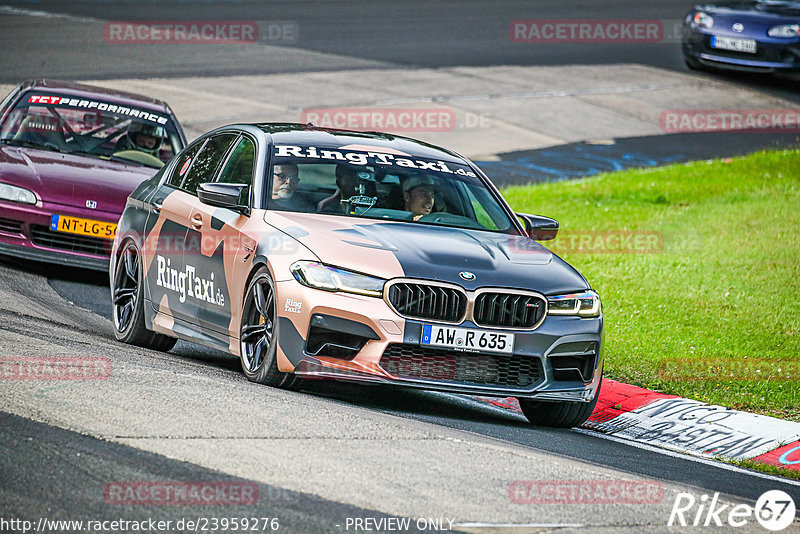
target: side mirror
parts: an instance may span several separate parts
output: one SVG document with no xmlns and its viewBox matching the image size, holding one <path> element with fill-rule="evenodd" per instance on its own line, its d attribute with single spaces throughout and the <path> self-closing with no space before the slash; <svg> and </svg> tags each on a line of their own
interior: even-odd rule
<svg viewBox="0 0 800 534">
<path fill-rule="evenodd" d="M 530 238 L 539 241 L 554 240 L 558 233 L 559 225 L 555 219 L 543 216 L 517 213 L 516 215 L 524 222 L 526 232 Z"/>
<path fill-rule="evenodd" d="M 213 183 L 203 183 L 198 185 L 197 190 L 198 197 L 201 202 L 208 205 L 230 209 L 249 216 L 250 210 L 248 203 L 247 194 L 250 186 L 243 184 Z M 245 201 L 242 200 L 242 196 L 245 196 Z"/>
</svg>

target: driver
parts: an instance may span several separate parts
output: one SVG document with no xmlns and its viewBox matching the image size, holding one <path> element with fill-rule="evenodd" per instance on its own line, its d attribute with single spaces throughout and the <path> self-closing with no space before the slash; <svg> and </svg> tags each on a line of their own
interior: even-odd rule
<svg viewBox="0 0 800 534">
<path fill-rule="evenodd" d="M 164 138 L 164 130 L 162 126 L 146 124 L 138 122 L 134 122 L 129 125 L 126 135 L 117 142 L 116 151 L 132 150 L 136 150 L 144 152 L 158 158 Z"/>
<path fill-rule="evenodd" d="M 288 199 L 292 197 L 299 182 L 299 173 L 298 166 L 294 164 L 275 164 L 273 172 L 273 176 L 272 199 Z"/>
<path fill-rule="evenodd" d="M 405 205 L 405 210 L 411 212 L 414 221 L 418 220 L 423 216 L 431 213 L 433 209 L 434 205 L 435 190 L 433 178 L 427 175 L 419 173 L 415 173 L 408 176 L 403 182 L 402 186 Z"/>
<path fill-rule="evenodd" d="M 299 194 L 296 194 L 296 189 L 300 181 L 299 174 L 299 170 L 296 164 L 289 163 L 289 164 L 275 164 L 273 170 L 272 190 L 270 207 L 281 210 L 305 212 L 313 212 L 313 206 L 303 197 Z"/>
</svg>

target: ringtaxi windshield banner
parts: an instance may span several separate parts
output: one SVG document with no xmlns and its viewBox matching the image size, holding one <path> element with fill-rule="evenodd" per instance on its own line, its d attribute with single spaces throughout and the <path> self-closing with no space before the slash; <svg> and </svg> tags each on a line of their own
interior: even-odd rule
<svg viewBox="0 0 800 534">
<path fill-rule="evenodd" d="M 339 161 L 361 166 L 399 167 L 406 169 L 446 173 L 475 178 L 476 174 L 466 166 L 457 163 L 438 160 L 424 160 L 399 151 L 388 152 L 377 147 L 350 145 L 333 149 L 327 147 L 323 148 L 312 146 L 275 145 L 274 157 L 283 158 L 294 158 L 301 159 Z"/>
</svg>

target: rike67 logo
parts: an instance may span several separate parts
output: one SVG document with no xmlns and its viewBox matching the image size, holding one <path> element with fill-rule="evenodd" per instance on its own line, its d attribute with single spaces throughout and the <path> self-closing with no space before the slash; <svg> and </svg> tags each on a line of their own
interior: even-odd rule
<svg viewBox="0 0 800 534">
<path fill-rule="evenodd" d="M 781 490 L 770 490 L 760 496 L 754 507 L 744 504 L 732 505 L 719 503 L 719 492 L 715 493 L 710 497 L 705 494 L 698 499 L 690 493 L 679 493 L 676 497 L 667 525 L 717 527 L 741 527 L 746 525 L 754 519 L 765 529 L 776 532 L 786 529 L 795 520 L 796 506 L 791 496 Z"/>
</svg>

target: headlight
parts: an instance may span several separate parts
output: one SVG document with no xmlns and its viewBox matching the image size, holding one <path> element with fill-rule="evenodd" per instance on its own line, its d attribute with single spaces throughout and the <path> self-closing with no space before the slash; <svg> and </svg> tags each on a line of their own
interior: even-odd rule
<svg viewBox="0 0 800 534">
<path fill-rule="evenodd" d="M 596 292 L 592 291 L 587 291 L 580 293 L 561 295 L 548 297 L 548 315 L 567 315 L 585 317 L 595 317 L 600 315 L 601 306 L 600 299 Z"/>
<path fill-rule="evenodd" d="M 4 200 L 28 204 L 36 204 L 37 200 L 35 194 L 30 190 L 8 184 L 0 183 L 0 200 Z"/>
<path fill-rule="evenodd" d="M 692 20 L 695 26 L 702 28 L 711 28 L 713 24 L 713 18 L 708 14 L 702 11 L 698 11 L 693 15 Z"/>
<path fill-rule="evenodd" d="M 381 297 L 385 280 L 336 268 L 316 262 L 306 261 L 298 261 L 291 266 L 291 270 L 297 281 L 306 286 L 327 291 L 340 291 L 368 296 Z"/>
<path fill-rule="evenodd" d="M 771 37 L 786 38 L 794 38 L 800 36 L 800 24 L 789 24 L 787 25 L 783 25 L 775 26 L 771 27 L 768 31 L 768 35 Z"/>
</svg>

